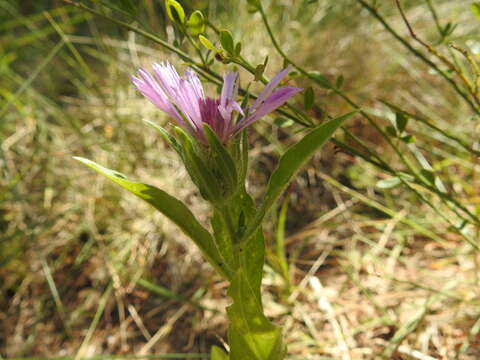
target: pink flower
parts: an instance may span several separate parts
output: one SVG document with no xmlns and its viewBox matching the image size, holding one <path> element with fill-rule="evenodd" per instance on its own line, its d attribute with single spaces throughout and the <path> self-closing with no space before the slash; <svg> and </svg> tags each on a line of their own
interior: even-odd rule
<svg viewBox="0 0 480 360">
<path fill-rule="evenodd" d="M 238 93 L 238 73 L 231 72 L 224 76 L 224 81 L 220 98 L 216 99 L 206 96 L 201 83 L 196 73 L 188 68 L 184 77 L 180 77 L 174 67 L 168 62 L 153 65 L 154 75 L 140 68 L 138 77 L 133 76 L 132 81 L 139 91 L 156 106 L 170 116 L 176 124 L 203 142 L 206 142 L 202 123 L 207 123 L 215 132 L 222 142 L 226 143 L 243 129 L 267 114 L 272 112 L 301 90 L 295 87 L 286 86 L 275 89 L 290 70 L 290 66 L 277 74 L 265 87 L 252 106 L 242 109 L 236 100 Z"/>
</svg>

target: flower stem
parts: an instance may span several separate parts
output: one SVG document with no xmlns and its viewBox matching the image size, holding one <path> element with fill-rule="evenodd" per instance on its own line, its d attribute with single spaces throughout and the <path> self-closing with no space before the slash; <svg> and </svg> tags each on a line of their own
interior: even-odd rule
<svg viewBox="0 0 480 360">
<path fill-rule="evenodd" d="M 235 227 L 234 222 L 232 214 L 230 209 L 228 205 L 224 205 L 224 206 L 217 208 L 218 212 L 222 218 L 223 221 L 226 226 L 228 232 L 233 245 L 236 244 L 237 234 L 236 225 Z"/>
</svg>

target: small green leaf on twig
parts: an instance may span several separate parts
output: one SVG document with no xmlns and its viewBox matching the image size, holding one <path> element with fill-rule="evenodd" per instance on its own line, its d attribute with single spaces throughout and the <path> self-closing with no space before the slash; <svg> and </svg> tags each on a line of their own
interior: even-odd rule
<svg viewBox="0 0 480 360">
<path fill-rule="evenodd" d="M 211 43 L 209 39 L 208 39 L 204 36 L 203 35 L 199 35 L 199 40 L 202 45 L 207 49 L 216 52 L 217 50 L 217 48 Z"/>
<path fill-rule="evenodd" d="M 256 81 L 260 81 L 263 77 L 263 75 L 265 68 L 264 64 L 260 64 L 256 66 L 254 76 L 254 80 Z"/>
<path fill-rule="evenodd" d="M 242 47 L 242 46 L 241 42 L 238 42 L 235 46 L 235 56 L 240 56 L 241 51 Z"/>
<path fill-rule="evenodd" d="M 402 183 L 401 179 L 398 177 L 392 177 L 385 179 L 381 180 L 376 183 L 376 187 L 380 189 L 389 189 L 394 188 L 396 187 Z"/>
<path fill-rule="evenodd" d="M 399 139 L 405 143 L 410 144 L 415 142 L 416 140 L 416 138 L 412 135 L 407 135 L 403 136 Z"/>
<path fill-rule="evenodd" d="M 343 75 L 339 75 L 336 80 L 336 87 L 337 89 L 341 89 L 341 86 L 342 88 L 344 82 L 344 78 Z"/>
<path fill-rule="evenodd" d="M 408 121 L 408 117 L 405 114 L 401 112 L 397 112 L 396 114 L 395 121 L 395 125 L 399 133 L 402 133 L 405 129 Z"/>
<path fill-rule="evenodd" d="M 185 13 L 183 8 L 181 4 L 175 0 L 166 0 L 166 9 L 168 17 L 174 22 L 177 23 L 181 24 L 185 24 Z"/>
<path fill-rule="evenodd" d="M 260 5 L 260 0 L 247 0 L 247 3 L 254 8 L 255 12 L 256 11 L 259 9 Z"/>
<path fill-rule="evenodd" d="M 476 16 L 479 21 L 480 19 L 480 2 L 475 2 L 471 4 L 471 9 L 472 13 Z"/>
<path fill-rule="evenodd" d="M 312 71 L 308 73 L 309 77 L 317 83 L 320 87 L 328 89 L 330 89 L 333 87 L 331 83 L 328 79 L 327 77 L 317 71 Z"/>
<path fill-rule="evenodd" d="M 397 137 L 398 135 L 396 128 L 392 126 L 387 126 L 386 129 L 387 134 L 391 136 L 392 137 Z"/>
<path fill-rule="evenodd" d="M 274 119 L 274 124 L 279 127 L 284 128 L 292 126 L 294 124 L 293 120 L 282 117 L 278 117 Z"/>
<path fill-rule="evenodd" d="M 226 50 L 229 54 L 233 55 L 235 52 L 235 47 L 233 37 L 229 30 L 221 30 L 219 34 L 220 42 L 224 50 Z"/>
<path fill-rule="evenodd" d="M 430 170 L 425 169 L 421 169 L 420 172 L 424 179 L 431 185 L 435 185 L 435 173 Z"/>
<path fill-rule="evenodd" d="M 312 87 L 309 87 L 305 90 L 304 95 L 304 106 L 306 110 L 310 110 L 312 107 L 314 103 L 314 92 Z"/>
<path fill-rule="evenodd" d="M 205 30 L 205 20 L 203 15 L 199 10 L 195 10 L 191 15 L 187 23 L 187 26 L 190 33 L 194 36 L 198 35 L 204 32 Z"/>
</svg>

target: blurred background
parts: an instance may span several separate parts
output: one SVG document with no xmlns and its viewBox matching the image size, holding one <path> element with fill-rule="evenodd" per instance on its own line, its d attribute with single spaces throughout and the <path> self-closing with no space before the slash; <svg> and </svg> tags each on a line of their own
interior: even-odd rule
<svg viewBox="0 0 480 360">
<path fill-rule="evenodd" d="M 317 122 L 351 111 L 353 101 L 374 119 L 375 126 L 358 113 L 345 126 L 373 154 L 379 155 L 400 174 L 408 173 L 401 156 L 412 158 L 433 186 L 442 187 L 461 207 L 412 181 L 409 186 L 396 176 L 338 145 L 329 143 L 298 176 L 282 201 L 287 215 L 277 219 L 282 203 L 266 225 L 267 255 L 264 286 L 266 311 L 270 318 L 284 326 L 291 359 L 480 359 L 480 288 L 478 252 L 474 246 L 478 238 L 478 114 L 447 81 L 461 78 L 434 54 L 449 58 L 476 91 L 479 70 L 475 67 L 480 53 L 479 6 L 468 0 L 409 0 L 401 3 L 415 33 L 432 47 L 433 53 L 412 38 L 394 1 L 324 0 L 264 0 L 271 27 L 284 52 L 305 69 L 318 72 L 342 89 L 342 93 L 316 86 L 297 73 L 291 76 L 290 84 L 313 89 L 314 104 L 306 104 L 301 94 L 290 102 Z M 210 212 L 195 190 L 175 153 L 142 120 L 152 120 L 164 125 L 169 120 L 136 92 L 129 79 L 141 67 L 149 68 L 154 61 L 169 60 L 183 71 L 185 63 L 150 39 L 126 28 L 125 23 L 169 42 L 195 57 L 195 52 L 187 42 L 181 43 L 161 0 L 77 1 L 105 16 L 101 16 L 59 0 L 0 0 L 0 358 L 90 358 L 107 353 L 112 358 L 206 358 L 212 344 L 222 345 L 226 335 L 227 284 L 218 277 L 182 233 L 150 207 L 73 160 L 71 156 L 82 156 L 161 188 L 185 201 L 203 222 Z M 216 28 L 228 28 L 242 45 L 242 55 L 255 65 L 269 58 L 265 74 L 271 78 L 284 64 L 274 48 L 259 14 L 251 12 L 246 1 L 180 0 L 188 15 L 198 8 Z M 276 114 L 256 124 L 250 131 L 251 163 L 250 192 L 260 194 L 279 156 L 303 128 Z M 394 105 L 410 114 L 407 126 L 399 130 Z M 405 43 L 433 60 L 447 76 L 443 78 Z M 359 142 L 339 130 L 336 139 L 355 149 Z M 234 67 L 217 61 L 210 66 L 221 75 Z M 241 70 L 242 86 L 254 80 L 252 75 Z M 210 27 L 205 35 L 213 42 L 216 37 Z"/>
</svg>

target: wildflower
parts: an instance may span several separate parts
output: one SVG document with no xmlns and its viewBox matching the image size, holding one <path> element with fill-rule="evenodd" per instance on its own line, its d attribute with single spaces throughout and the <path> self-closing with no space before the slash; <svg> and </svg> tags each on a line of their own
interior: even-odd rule
<svg viewBox="0 0 480 360">
<path fill-rule="evenodd" d="M 171 117 L 176 124 L 184 129 L 201 141 L 206 142 L 203 126 L 204 123 L 208 124 L 222 142 L 226 143 L 243 129 L 280 106 L 302 89 L 291 86 L 286 86 L 275 89 L 290 70 L 290 66 L 279 72 L 266 86 L 252 105 L 243 109 L 236 100 L 238 93 L 238 72 L 230 72 L 224 76 L 224 81 L 220 97 L 216 99 L 206 96 L 201 83 L 196 73 L 188 68 L 184 77 L 180 77 L 174 67 L 168 62 L 153 65 L 154 75 L 140 68 L 138 77 L 132 77 L 132 81 L 139 91 L 156 106 Z"/>
</svg>

